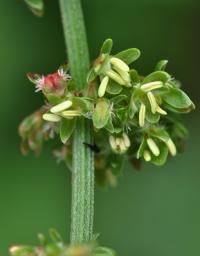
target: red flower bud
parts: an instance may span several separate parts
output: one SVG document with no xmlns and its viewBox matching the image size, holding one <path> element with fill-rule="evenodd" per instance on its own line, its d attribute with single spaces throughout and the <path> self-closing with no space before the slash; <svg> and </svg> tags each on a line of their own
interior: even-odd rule
<svg viewBox="0 0 200 256">
<path fill-rule="evenodd" d="M 67 81 L 71 79 L 71 78 L 63 69 L 59 69 L 56 73 L 53 73 L 46 76 L 41 76 L 37 74 L 28 73 L 27 75 L 30 81 L 36 84 L 36 92 L 41 91 L 45 94 L 53 93 L 54 94 L 57 96 L 61 96 L 63 95 L 67 85 Z"/>
</svg>

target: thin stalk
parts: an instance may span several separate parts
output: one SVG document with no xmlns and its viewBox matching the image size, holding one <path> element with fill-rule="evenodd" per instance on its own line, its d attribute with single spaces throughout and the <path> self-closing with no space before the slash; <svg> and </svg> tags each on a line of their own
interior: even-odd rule
<svg viewBox="0 0 200 256">
<path fill-rule="evenodd" d="M 94 202 L 94 156 L 91 150 L 83 144 L 85 142 L 92 143 L 93 139 L 90 121 L 79 118 L 77 121 L 77 125 L 74 133 L 73 146 L 72 190 L 71 228 L 71 243 L 75 244 L 88 241 L 92 238 L 93 232 Z M 89 55 L 86 35 L 82 10 L 80 0 L 59 0 L 63 24 L 65 39 L 70 67 L 71 74 L 76 83 L 77 89 L 85 94 L 86 92 L 86 77 L 89 67 Z"/>
</svg>

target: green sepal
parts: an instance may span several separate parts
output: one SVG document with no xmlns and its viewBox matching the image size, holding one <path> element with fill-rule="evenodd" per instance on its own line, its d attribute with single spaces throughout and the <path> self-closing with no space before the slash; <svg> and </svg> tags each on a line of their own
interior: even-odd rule
<svg viewBox="0 0 200 256">
<path fill-rule="evenodd" d="M 161 60 L 156 64 L 155 71 L 164 71 L 168 63 L 168 60 Z"/>
<path fill-rule="evenodd" d="M 123 87 L 121 85 L 110 79 L 108 84 L 106 88 L 106 92 L 113 95 L 117 95 L 118 94 L 122 91 Z"/>
<path fill-rule="evenodd" d="M 39 17 L 43 16 L 44 12 L 44 5 L 43 0 L 24 0 L 26 4 L 27 4 L 29 8 L 32 12 L 34 14 Z"/>
<path fill-rule="evenodd" d="M 195 107 L 194 103 L 193 103 L 187 95 L 187 94 L 182 91 L 181 89 L 175 88 L 170 88 L 169 92 L 164 95 L 163 96 L 162 98 L 165 103 L 167 103 L 167 105 L 166 106 L 171 110 L 175 112 L 186 113 L 187 113 L 194 109 Z"/>
<path fill-rule="evenodd" d="M 147 143 L 145 138 L 143 137 L 142 141 L 137 152 L 136 157 L 138 159 L 143 156 L 143 154 L 147 146 Z"/>
<path fill-rule="evenodd" d="M 129 65 L 130 64 L 136 60 L 140 57 L 140 50 L 136 48 L 132 48 L 122 51 L 115 55 L 115 57 L 119 58 L 120 59 L 125 62 L 125 63 Z"/>
<path fill-rule="evenodd" d="M 63 144 L 65 144 L 68 140 L 72 134 L 75 128 L 76 120 L 75 118 L 71 119 L 68 119 L 62 118 L 60 125 L 60 138 Z"/>
<path fill-rule="evenodd" d="M 103 99 L 98 99 L 96 105 L 92 118 L 94 126 L 98 129 L 105 127 L 108 122 L 108 121 L 110 117 L 110 103 L 108 99 L 102 98 Z"/>
<path fill-rule="evenodd" d="M 58 232 L 58 231 L 52 228 L 49 230 L 49 235 L 52 241 L 56 243 L 60 243 L 64 241 L 63 240 L 61 236 Z"/>
<path fill-rule="evenodd" d="M 109 133 L 114 133 L 115 131 L 115 129 L 113 125 L 111 117 L 110 117 L 105 127 L 107 131 L 111 132 Z"/>
<path fill-rule="evenodd" d="M 95 68 L 94 70 L 97 75 L 102 75 L 103 73 L 103 75 L 108 71 L 111 69 L 110 58 L 111 57 L 107 54 L 103 54 L 101 58 L 102 58 L 101 64 L 98 64 L 98 69 Z"/>
<path fill-rule="evenodd" d="M 100 54 L 110 54 L 111 51 L 113 46 L 113 40 L 109 38 L 110 39 L 106 39 L 103 44 L 101 49 Z"/>
<path fill-rule="evenodd" d="M 167 142 L 170 137 L 168 133 L 163 129 L 163 126 L 162 128 L 158 127 L 156 127 L 154 126 L 151 130 L 150 134 L 151 136 L 156 138 L 164 142 Z"/>
<path fill-rule="evenodd" d="M 176 138 L 184 139 L 188 137 L 188 131 L 185 126 L 181 123 L 180 122 L 176 122 L 173 127 L 172 136 Z"/>
<path fill-rule="evenodd" d="M 171 77 L 167 72 L 163 71 L 156 71 L 152 73 L 145 77 L 142 83 L 143 83 L 143 84 L 152 82 L 156 81 L 160 81 L 164 83 L 165 83 L 171 79 Z"/>
<path fill-rule="evenodd" d="M 154 124 L 158 123 L 160 119 L 160 114 L 158 112 L 154 113 L 153 114 L 150 108 L 148 108 L 146 112 L 146 119 L 149 123 Z"/>
<path fill-rule="evenodd" d="M 121 95 L 116 96 L 111 99 L 112 103 L 117 104 L 121 103 L 123 101 L 127 100 L 128 96 L 126 95 L 121 94 Z"/>
<path fill-rule="evenodd" d="M 132 119 L 137 111 L 138 111 L 138 109 L 135 102 L 134 91 L 131 96 L 129 107 L 129 115 L 130 119 Z"/>
<path fill-rule="evenodd" d="M 160 151 L 160 155 L 158 156 L 154 156 L 152 153 L 152 157 L 151 162 L 155 165 L 160 166 L 164 165 L 167 159 L 168 155 L 168 149 L 167 147 L 163 142 L 162 145 L 160 143 L 159 147 Z"/>
<path fill-rule="evenodd" d="M 132 80 L 133 84 L 136 84 L 140 83 L 140 77 L 138 73 L 135 69 L 133 69 L 129 71 L 130 76 L 131 78 L 131 82 Z"/>
<path fill-rule="evenodd" d="M 50 103 L 54 105 L 56 105 L 62 102 L 63 100 L 63 99 L 59 97 L 54 94 L 50 93 L 46 93 L 44 94 L 48 101 Z"/>
<path fill-rule="evenodd" d="M 93 68 L 91 68 L 87 75 L 87 83 L 89 84 L 96 79 L 97 75 Z"/>
<path fill-rule="evenodd" d="M 127 120 L 128 112 L 129 112 L 127 107 L 123 107 L 116 110 L 116 116 L 121 120 L 119 121 L 123 122 Z"/>
<path fill-rule="evenodd" d="M 90 102 L 87 98 L 83 97 L 73 97 L 72 100 L 73 104 L 72 105 L 74 109 L 84 111 L 82 112 L 86 112 L 91 111 L 91 104 L 92 106 L 91 100 Z"/>
</svg>

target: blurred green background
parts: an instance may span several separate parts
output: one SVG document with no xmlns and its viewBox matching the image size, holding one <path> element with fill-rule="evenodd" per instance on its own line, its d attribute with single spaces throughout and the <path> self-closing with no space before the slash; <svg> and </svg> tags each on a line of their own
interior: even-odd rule
<svg viewBox="0 0 200 256">
<path fill-rule="evenodd" d="M 200 90 L 198 77 L 199 73 L 200 45 L 200 1 L 188 0 L 125 0 L 121 1 L 111 0 L 83 0 L 83 4 L 91 54 L 94 59 L 102 42 L 107 37 L 112 37 L 115 43 L 114 50 L 117 51 L 129 47 L 137 47 L 141 49 L 142 55 L 135 65 L 144 74 L 152 71 L 156 62 L 164 57 L 170 60 L 168 70 L 183 82 L 184 89 L 191 97 L 197 105 L 197 110 L 186 118 L 186 122 L 190 131 L 190 136 L 185 153 L 168 162 L 164 167 L 158 168 L 151 165 L 145 165 L 142 172 L 136 172 L 127 165 L 116 189 L 96 189 L 95 218 L 95 231 L 101 234 L 100 239 L 102 244 L 115 248 L 120 255 L 133 256 L 200 256 L 200 163 L 199 148 L 200 144 L 199 133 L 200 129 L 199 112 Z M 19 138 L 17 132 L 18 125 L 22 118 L 40 106 L 42 98 L 39 94 L 35 94 L 33 88 L 24 75 L 29 71 L 43 73 L 53 72 L 65 59 L 65 53 L 63 37 L 57 1 L 46 1 L 46 16 L 42 19 L 35 18 L 27 9 L 22 1 L 0 0 L 0 75 L 1 79 L 0 124 L 0 255 L 6 256 L 9 245 L 21 243 L 33 244 L 37 242 L 36 233 L 45 232 L 51 227 L 57 228 L 67 242 L 69 238 L 70 204 L 70 176 L 64 166 L 56 164 L 48 147 L 39 159 L 31 155 L 25 158 L 19 153 Z"/>
</svg>

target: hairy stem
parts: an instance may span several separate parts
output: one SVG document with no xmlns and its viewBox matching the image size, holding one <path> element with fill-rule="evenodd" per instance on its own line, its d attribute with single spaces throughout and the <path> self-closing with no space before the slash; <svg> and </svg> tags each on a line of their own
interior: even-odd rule
<svg viewBox="0 0 200 256">
<path fill-rule="evenodd" d="M 93 233 L 94 198 L 94 156 L 92 151 L 82 143 L 92 143 L 93 139 L 90 122 L 80 118 L 77 121 L 77 125 L 75 130 L 73 144 L 72 193 L 71 225 L 71 243 L 75 244 L 91 240 Z M 63 23 L 65 39 L 67 48 L 68 58 L 70 66 L 71 74 L 76 83 L 77 89 L 81 91 L 85 94 L 86 92 L 86 77 L 89 67 L 89 54 L 82 10 L 80 0 L 59 0 Z"/>
</svg>

